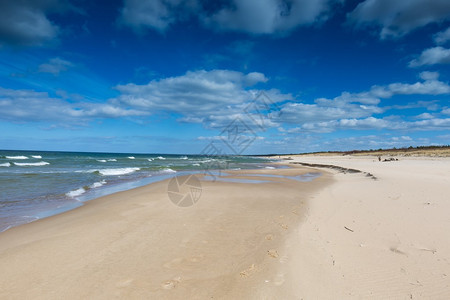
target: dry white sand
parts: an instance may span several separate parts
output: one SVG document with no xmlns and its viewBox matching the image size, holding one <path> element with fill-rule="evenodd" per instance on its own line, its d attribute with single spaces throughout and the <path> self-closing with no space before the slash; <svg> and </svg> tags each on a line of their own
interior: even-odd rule
<svg viewBox="0 0 450 300">
<path fill-rule="evenodd" d="M 400 299 L 450 299 L 450 158 L 399 158 L 399 161 L 381 162 L 375 157 L 366 157 L 338 156 L 332 157 L 296 156 L 293 161 L 321 164 L 329 164 L 362 170 L 373 174 L 378 180 L 373 180 L 360 174 L 335 174 L 336 182 L 322 190 L 310 199 L 307 217 L 298 230 L 287 242 L 294 266 L 292 270 L 298 280 L 297 297 L 307 299 L 345 299 L 349 298 Z"/>
</svg>

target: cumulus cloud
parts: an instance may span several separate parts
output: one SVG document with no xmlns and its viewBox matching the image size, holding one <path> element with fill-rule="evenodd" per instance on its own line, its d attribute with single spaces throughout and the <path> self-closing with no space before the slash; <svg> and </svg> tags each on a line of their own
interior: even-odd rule
<svg viewBox="0 0 450 300">
<path fill-rule="evenodd" d="M 141 31 L 146 28 L 152 28 L 158 31 L 163 32 L 172 24 L 178 21 L 186 18 L 190 15 L 197 9 L 198 5 L 196 0 L 135 0 L 125 0 L 121 13 L 120 21 L 124 24 L 130 26 L 136 30 Z"/>
<path fill-rule="evenodd" d="M 68 9 L 69 5 L 65 0 L 21 0 L 19 1 L 0 1 L 0 43 L 16 45 L 40 45 L 53 39 L 57 36 L 59 30 L 58 26 L 52 23 L 48 17 L 48 13 L 62 12 Z"/>
<path fill-rule="evenodd" d="M 37 92 L 33 90 L 20 90 L 6 89 L 0 87 L 0 119 L 16 122 L 38 121 L 64 123 L 81 123 L 89 120 L 93 118 L 113 118 L 133 116 L 142 116 L 148 114 L 144 112 L 133 109 L 129 109 L 109 103 L 94 103 L 86 102 L 70 103 L 60 98 L 52 97 L 44 92 Z"/>
<path fill-rule="evenodd" d="M 428 118 L 422 119 L 422 115 L 417 116 L 412 119 L 421 119 L 420 121 L 391 120 L 380 118 L 370 117 L 359 119 L 345 119 L 317 122 L 310 122 L 303 124 L 299 127 L 292 128 L 287 130 L 283 128 L 282 132 L 293 133 L 329 133 L 341 130 L 379 130 L 383 129 L 399 131 L 421 131 L 444 130 L 450 130 L 450 118 Z"/>
<path fill-rule="evenodd" d="M 228 30 L 241 31 L 253 34 L 270 34 L 276 32 L 280 32 L 289 31 L 298 26 L 311 24 L 324 18 L 330 7 L 330 1 L 324 0 L 299 0 L 287 1 L 267 0 L 263 1 L 259 0 L 233 0 L 231 6 L 224 7 L 213 14 L 204 18 L 204 22 L 209 26 L 222 30 Z"/>
<path fill-rule="evenodd" d="M 38 72 L 45 73 L 50 73 L 54 75 L 58 75 L 59 73 L 67 70 L 68 68 L 73 66 L 73 64 L 69 61 L 57 57 L 51 59 L 47 62 L 43 64 L 39 65 Z"/>
<path fill-rule="evenodd" d="M 381 28 L 380 33 L 380 38 L 394 38 L 402 36 L 417 28 L 424 26 L 431 23 L 440 22 L 449 18 L 450 14 L 450 2 L 447 0 L 398 0 L 394 1 L 390 0 L 365 0 L 356 7 L 348 16 L 349 21 L 359 27 L 370 25 L 374 25 Z"/>
<path fill-rule="evenodd" d="M 380 114 L 393 107 L 382 107 L 378 106 L 381 100 L 390 98 L 396 95 L 439 95 L 450 94 L 450 86 L 446 83 L 438 80 L 439 72 L 420 72 L 421 81 L 414 83 L 394 83 L 384 86 L 373 86 L 369 91 L 358 93 L 352 93 L 344 92 L 339 96 L 332 99 L 320 98 L 316 99 L 313 104 L 298 103 L 294 102 L 285 103 L 281 108 L 281 115 L 278 121 L 281 124 L 297 124 L 302 126 L 291 129 L 297 132 L 303 131 L 312 132 L 330 132 L 341 129 L 381 129 L 386 128 L 399 130 L 409 128 L 409 125 L 417 129 L 434 128 L 439 128 L 439 121 L 432 121 L 437 120 L 430 114 L 431 118 L 425 118 L 426 114 L 418 116 L 419 119 L 430 119 L 423 123 L 407 123 L 403 124 L 402 122 L 375 118 L 374 115 Z M 421 104 L 417 102 L 414 107 L 421 107 L 431 105 L 429 102 Z"/>
<path fill-rule="evenodd" d="M 214 70 L 210 71 L 201 70 L 189 72 L 180 76 L 170 77 L 152 81 L 144 85 L 128 84 L 115 87 L 121 94 L 113 101 L 119 105 L 125 105 L 136 109 L 153 113 L 168 112 L 180 115 L 179 122 L 196 123 L 203 123 L 206 128 L 223 128 L 236 119 L 242 119 L 251 128 L 274 126 L 268 111 L 267 102 L 262 97 L 258 99 L 258 92 L 253 86 L 269 81 L 264 74 L 256 72 L 245 73 L 227 70 Z M 292 99 L 291 95 L 282 94 L 277 89 L 266 90 L 264 94 L 272 104 L 283 101 Z M 250 103 L 258 103 L 259 108 L 263 108 L 265 114 L 261 114 L 258 108 L 249 107 Z M 248 108 L 248 112 L 244 111 Z"/>
<path fill-rule="evenodd" d="M 116 100 L 122 103 L 142 109 L 154 111 L 169 111 L 189 116 L 196 115 L 202 112 L 209 112 L 213 113 L 230 106 L 241 104 L 254 98 L 255 92 L 246 88 L 261 82 L 266 82 L 268 79 L 261 73 L 256 72 L 245 74 L 240 72 L 225 70 L 214 70 L 210 71 L 200 70 L 201 71 L 188 72 L 181 76 L 164 78 L 159 80 L 154 80 L 144 85 L 137 85 L 132 83 L 115 87 L 121 94 Z"/>
<path fill-rule="evenodd" d="M 409 67 L 419 67 L 424 65 L 445 64 L 449 64 L 450 62 L 450 49 L 447 49 L 440 46 L 436 47 L 435 47 L 424 50 L 418 58 L 413 60 L 409 62 Z"/>
<path fill-rule="evenodd" d="M 338 0 L 237 0 L 222 1 L 213 4 L 204 1 L 196 0 L 126 0 L 120 16 L 121 22 L 139 31 L 145 28 L 151 28 L 162 32 L 174 24 L 195 16 L 206 27 L 222 31 L 239 31 L 254 34 L 270 34 L 290 31 L 298 26 L 307 25 L 325 20 L 330 11 L 332 4 L 342 2 Z"/>
<path fill-rule="evenodd" d="M 449 28 L 434 35 L 434 37 L 433 37 L 436 44 L 441 45 L 447 43 L 450 39 L 450 26 Z"/>
</svg>

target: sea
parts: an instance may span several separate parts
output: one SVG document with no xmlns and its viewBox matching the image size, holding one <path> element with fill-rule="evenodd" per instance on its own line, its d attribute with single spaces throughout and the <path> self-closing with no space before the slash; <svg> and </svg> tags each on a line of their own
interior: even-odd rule
<svg viewBox="0 0 450 300">
<path fill-rule="evenodd" d="M 245 169 L 266 168 L 269 160 L 260 157 L 240 156 L 213 156 L 158 154 L 108 153 L 31 151 L 22 151 L 0 150 L 0 232 L 16 226 L 70 210 L 80 206 L 85 202 L 105 195 L 134 188 L 182 174 L 201 172 L 217 172 L 223 169 Z"/>
</svg>

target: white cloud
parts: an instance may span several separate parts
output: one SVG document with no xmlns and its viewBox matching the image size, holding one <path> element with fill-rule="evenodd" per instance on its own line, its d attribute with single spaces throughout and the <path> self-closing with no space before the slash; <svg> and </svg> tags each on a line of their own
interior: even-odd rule
<svg viewBox="0 0 450 300">
<path fill-rule="evenodd" d="M 447 29 L 436 34 L 435 34 L 433 38 L 436 44 L 441 45 L 447 43 L 450 39 L 450 27 Z"/>
<path fill-rule="evenodd" d="M 423 113 L 416 116 L 417 119 L 431 119 L 435 117 L 432 114 L 428 113 Z"/>
<path fill-rule="evenodd" d="M 435 72 L 426 71 L 419 73 L 420 78 L 424 80 L 438 80 L 439 76 L 440 76 L 439 72 Z"/>
<path fill-rule="evenodd" d="M 125 0 L 121 13 L 121 17 L 120 21 L 138 31 L 141 31 L 146 28 L 152 28 L 158 31 L 163 32 L 172 24 L 180 20 L 187 18 L 193 11 L 197 10 L 198 4 L 196 0 L 187 1 L 179 0 Z"/>
<path fill-rule="evenodd" d="M 231 5 L 223 8 L 212 15 L 205 18 L 204 21 L 207 25 L 222 30 L 228 30 L 241 31 L 253 34 L 269 34 L 279 32 L 289 31 L 298 26 L 311 24 L 323 19 L 330 8 L 329 0 L 298 0 L 288 1 L 266 0 L 233 0 Z"/>
<path fill-rule="evenodd" d="M 284 94 L 274 89 L 264 91 L 264 97 L 258 98 L 258 91 L 251 88 L 257 84 L 269 81 L 264 74 L 256 72 L 246 74 L 239 72 L 227 70 L 214 70 L 210 71 L 200 70 L 178 76 L 154 80 L 144 85 L 128 84 L 115 87 L 121 94 L 113 102 L 120 106 L 124 105 L 135 109 L 151 113 L 166 112 L 182 115 L 177 121 L 188 123 L 201 123 L 207 128 L 221 129 L 230 124 L 233 120 L 240 119 L 253 130 L 264 130 L 278 125 L 271 119 L 277 116 L 269 113 L 275 109 L 264 105 L 270 102 L 273 107 L 278 102 L 286 100 L 292 100 L 292 95 Z"/>
<path fill-rule="evenodd" d="M 446 0 L 365 0 L 356 7 L 352 12 L 348 14 L 348 19 L 352 22 L 359 26 L 374 24 L 381 27 L 380 35 L 381 39 L 391 37 L 393 38 L 402 36 L 417 28 L 424 26 L 428 24 L 442 21 L 448 19 L 450 15 L 450 1 Z"/>
<path fill-rule="evenodd" d="M 231 0 L 213 4 L 198 0 L 185 1 L 181 0 L 126 0 L 120 18 L 121 22 L 139 31 L 145 28 L 150 28 L 163 32 L 175 23 L 184 21 L 194 16 L 206 27 L 221 31 L 239 31 L 254 34 L 267 34 L 289 32 L 298 26 L 311 24 L 325 20 L 333 3 L 340 3 L 341 0 Z"/>
<path fill-rule="evenodd" d="M 399 120 L 392 120 L 375 118 L 374 115 L 383 113 L 386 110 L 397 107 L 379 107 L 380 99 L 387 99 L 397 95 L 437 95 L 450 94 L 450 87 L 448 84 L 438 80 L 439 73 L 435 72 L 423 72 L 419 74 L 423 81 L 410 84 L 406 83 L 394 83 L 384 86 L 373 86 L 368 92 L 354 93 L 343 92 L 340 96 L 330 99 L 321 98 L 316 99 L 314 104 L 294 103 L 290 102 L 285 104 L 281 107 L 281 117 L 276 121 L 282 124 L 298 124 L 302 126 L 287 130 L 285 132 L 330 132 L 342 129 L 385 129 L 403 130 L 411 127 L 415 130 L 423 130 L 431 128 L 438 128 L 438 121 L 432 121 L 431 119 L 436 120 L 431 114 L 422 114 L 416 118 L 431 120 L 427 123 L 408 122 Z M 398 107 L 397 109 L 411 108 L 416 107 L 430 107 L 434 105 L 434 102 L 424 102 L 422 101 L 408 107 Z M 425 118 L 426 115 L 431 118 Z"/>
<path fill-rule="evenodd" d="M 50 73 L 54 75 L 58 75 L 60 72 L 65 71 L 70 67 L 74 66 L 73 65 L 72 63 L 66 60 L 65 60 L 58 57 L 50 59 L 48 62 L 40 65 L 37 72 L 46 73 Z"/>
<path fill-rule="evenodd" d="M 252 73 L 244 74 L 240 72 L 225 70 L 214 70 L 210 71 L 200 70 L 201 71 L 189 72 L 181 76 L 171 77 L 158 80 L 154 80 L 145 85 L 128 84 L 115 87 L 121 94 L 116 100 L 120 102 L 140 109 L 144 109 L 150 111 L 166 111 L 175 112 L 187 116 L 195 116 L 207 114 L 217 114 L 218 112 L 232 106 L 242 104 L 254 98 L 256 91 L 249 90 L 248 87 L 269 80 L 261 73 Z"/>
<path fill-rule="evenodd" d="M 419 57 L 409 62 L 409 67 L 419 67 L 424 65 L 445 64 L 449 64 L 450 62 L 450 49 L 446 49 L 442 47 L 438 46 L 438 47 L 429 48 L 423 51 Z"/>
<path fill-rule="evenodd" d="M 53 39 L 58 35 L 59 28 L 48 19 L 48 14 L 50 13 L 66 11 L 70 6 L 65 0 L 22 0 L 20 1 L 0 1 L 0 43 L 19 45 L 40 45 Z"/>
<path fill-rule="evenodd" d="M 417 121 L 393 120 L 388 120 L 387 118 L 383 118 L 367 117 L 369 118 L 355 119 L 345 119 L 317 122 L 308 122 L 298 127 L 287 129 L 282 129 L 279 131 L 291 134 L 308 133 L 329 133 L 341 130 L 380 130 L 385 129 L 391 131 L 422 131 L 445 130 L 450 130 L 450 118 L 429 118 Z M 419 115 L 414 118 L 417 119 L 421 116 Z"/>
<path fill-rule="evenodd" d="M 44 92 L 38 92 L 31 90 L 20 90 L 6 89 L 0 87 L 0 119 L 15 122 L 42 121 L 46 122 L 69 123 L 77 124 L 88 121 L 94 118 L 112 118 L 147 115 L 147 113 L 133 109 L 129 109 L 108 103 L 94 103 L 86 102 L 70 103 L 60 98 L 52 97 Z"/>
</svg>

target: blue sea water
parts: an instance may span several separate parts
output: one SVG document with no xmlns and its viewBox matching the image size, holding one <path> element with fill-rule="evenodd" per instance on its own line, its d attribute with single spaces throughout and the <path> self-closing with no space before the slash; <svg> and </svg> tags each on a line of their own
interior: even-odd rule
<svg viewBox="0 0 450 300">
<path fill-rule="evenodd" d="M 216 169 L 244 169 L 263 168 L 268 161 L 262 158 L 243 156 L 225 156 L 219 157 L 188 155 L 98 153 L 73 152 L 19 151 L 0 150 L 0 232 L 15 226 L 81 206 L 83 202 L 111 193 L 136 187 L 156 181 L 172 177 L 180 173 Z"/>
</svg>

